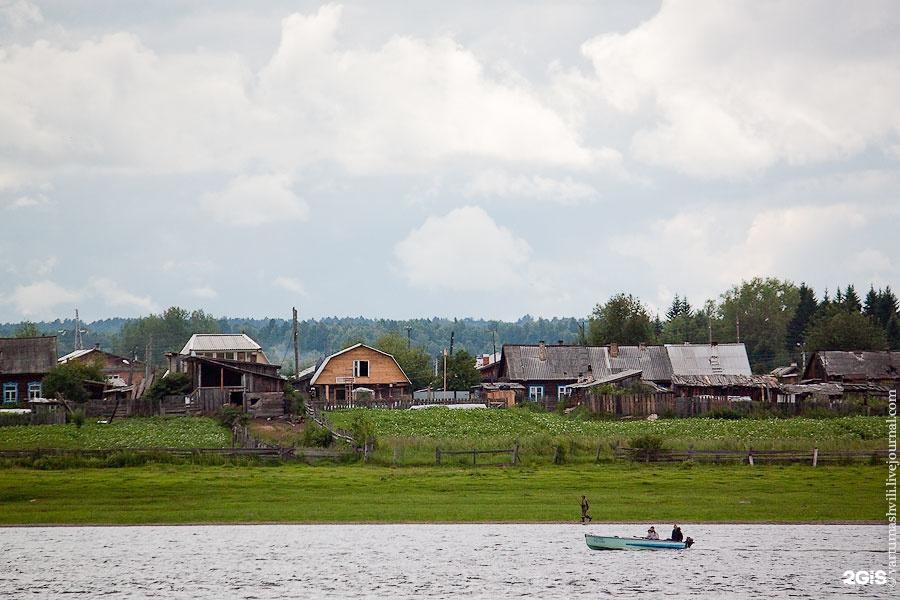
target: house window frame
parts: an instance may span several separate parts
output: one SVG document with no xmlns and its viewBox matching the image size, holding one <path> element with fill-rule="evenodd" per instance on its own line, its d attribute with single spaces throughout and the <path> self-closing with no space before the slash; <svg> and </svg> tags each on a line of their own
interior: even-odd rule
<svg viewBox="0 0 900 600">
<path fill-rule="evenodd" d="M 541 385 L 530 385 L 528 388 L 528 397 L 530 401 L 540 401 L 544 399 L 545 395 L 545 386 Z"/>
<path fill-rule="evenodd" d="M 570 385 L 557 385 L 557 397 L 559 398 L 566 397 L 570 397 L 572 393 L 572 389 Z"/>
<path fill-rule="evenodd" d="M 18 383 L 14 382 L 4 382 L 2 385 L 2 406 L 18 406 Z"/>
<path fill-rule="evenodd" d="M 38 381 L 32 381 L 27 384 L 27 396 L 29 400 L 43 397 L 42 392 L 42 382 Z M 36 395 L 32 392 L 36 391 Z"/>
<path fill-rule="evenodd" d="M 366 359 L 359 359 L 353 361 L 353 377 L 358 378 L 366 377 L 367 379 L 370 375 L 370 361 Z M 365 374 L 361 373 L 362 369 L 360 368 L 363 362 L 365 365 Z"/>
</svg>

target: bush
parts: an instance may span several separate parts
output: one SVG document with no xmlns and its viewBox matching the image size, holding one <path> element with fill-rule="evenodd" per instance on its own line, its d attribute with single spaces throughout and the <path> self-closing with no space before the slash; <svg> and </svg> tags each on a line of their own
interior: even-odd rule
<svg viewBox="0 0 900 600">
<path fill-rule="evenodd" d="M 71 414 L 71 420 L 75 427 L 80 429 L 84 425 L 85 419 L 85 414 L 83 409 L 80 408 L 75 410 Z"/>
<path fill-rule="evenodd" d="M 191 389 L 191 381 L 189 376 L 185 373 L 170 373 L 166 376 L 155 381 L 147 390 L 145 394 L 148 398 L 157 401 L 161 400 L 166 396 L 187 394 Z"/>
<path fill-rule="evenodd" d="M 647 434 L 630 439 L 629 446 L 634 450 L 632 457 L 637 459 L 650 460 L 659 454 L 664 450 L 664 443 L 661 437 L 649 434 Z"/>
<path fill-rule="evenodd" d="M 705 415 L 707 418 L 716 419 L 737 420 L 745 417 L 745 415 L 735 409 L 725 407 L 727 408 L 718 408 L 710 411 Z"/>
<path fill-rule="evenodd" d="M 285 382 L 284 389 L 286 410 L 291 414 L 303 414 L 305 411 L 306 402 L 303 394 L 295 389 L 291 384 Z"/>
<path fill-rule="evenodd" d="M 374 448 L 375 434 L 375 426 L 373 421 L 362 414 L 356 414 L 351 425 L 351 433 L 357 445 L 362 446 L 368 441 L 371 441 Z"/>
<path fill-rule="evenodd" d="M 232 406 L 224 406 L 217 416 L 222 425 L 230 429 L 234 427 L 236 422 L 245 427 L 249 422 L 250 418 L 248 414 L 237 408 Z"/>
<path fill-rule="evenodd" d="M 333 434 L 326 428 L 321 427 L 311 420 L 305 424 L 301 445 L 308 447 L 329 447 L 333 442 Z"/>
</svg>

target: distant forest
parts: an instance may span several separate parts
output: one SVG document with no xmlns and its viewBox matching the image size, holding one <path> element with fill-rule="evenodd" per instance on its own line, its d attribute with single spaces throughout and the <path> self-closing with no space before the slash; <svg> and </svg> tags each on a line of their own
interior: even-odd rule
<svg viewBox="0 0 900 600">
<path fill-rule="evenodd" d="M 375 345 L 386 336 L 393 337 L 392 348 L 396 348 L 397 336 L 434 360 L 453 343 L 453 351 L 466 350 L 470 355 L 487 354 L 505 344 L 528 343 L 607 344 L 745 342 L 753 371 L 761 374 L 778 366 L 798 361 L 816 350 L 875 350 L 900 349 L 900 320 L 897 297 L 890 287 L 870 288 L 861 294 L 852 284 L 817 293 L 810 286 L 772 278 L 755 278 L 732 287 L 715 299 L 694 307 L 685 296 L 677 295 L 664 315 L 652 315 L 640 299 L 626 293 L 615 294 L 583 318 L 534 318 L 527 315 L 513 322 L 470 318 L 454 319 L 440 318 L 399 320 L 341 317 L 303 320 L 300 325 L 301 366 L 311 365 L 319 358 L 358 342 Z M 163 352 L 180 350 L 192 333 L 247 333 L 261 344 L 271 361 L 293 369 L 290 319 L 217 318 L 200 310 L 190 311 L 173 306 L 161 313 L 133 319 L 113 318 L 83 324 L 84 347 L 99 343 L 103 349 L 125 356 L 136 355 L 143 359 L 151 339 L 155 365 L 164 364 Z M 36 323 L 0 324 L 0 336 L 58 334 L 61 354 L 74 349 L 74 321 L 70 319 Z"/>
</svg>

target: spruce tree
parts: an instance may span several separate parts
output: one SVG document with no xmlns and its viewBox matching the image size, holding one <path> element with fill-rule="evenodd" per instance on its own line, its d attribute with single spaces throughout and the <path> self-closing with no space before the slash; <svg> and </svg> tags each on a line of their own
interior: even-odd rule
<svg viewBox="0 0 900 600">
<path fill-rule="evenodd" d="M 851 312 L 861 312 L 862 306 L 858 295 L 855 290 L 855 287 L 849 283 L 844 294 L 844 307 Z"/>
<path fill-rule="evenodd" d="M 787 327 L 786 342 L 786 350 L 792 354 L 796 351 L 797 344 L 802 342 L 804 333 L 815 315 L 818 307 L 815 296 L 814 290 L 802 282 L 799 288 L 799 302 L 792 318 Z"/>
</svg>

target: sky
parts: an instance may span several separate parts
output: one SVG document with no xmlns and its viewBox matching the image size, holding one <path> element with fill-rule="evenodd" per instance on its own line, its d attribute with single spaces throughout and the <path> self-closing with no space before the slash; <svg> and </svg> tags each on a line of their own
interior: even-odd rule
<svg viewBox="0 0 900 600">
<path fill-rule="evenodd" d="M 296 304 L 304 318 L 337 315 L 401 318 L 447 316 L 513 319 L 522 316 L 579 316 L 620 290 L 638 295 L 652 311 L 663 312 L 677 292 L 698 305 L 745 278 L 774 276 L 833 290 L 836 285 L 900 285 L 900 4 L 890 1 L 505 2 L 346 2 L 264 1 L 0 0 L 0 321 L 66 318 L 78 307 L 84 319 L 140 315 L 177 305 L 229 316 L 288 317 Z"/>
</svg>

